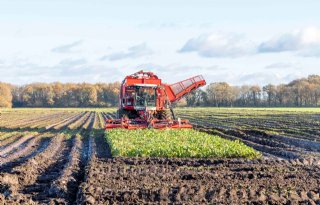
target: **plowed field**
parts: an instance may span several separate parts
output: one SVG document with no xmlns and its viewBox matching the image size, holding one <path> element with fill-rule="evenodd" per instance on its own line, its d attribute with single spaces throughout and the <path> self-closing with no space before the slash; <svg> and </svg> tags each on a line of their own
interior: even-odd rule
<svg viewBox="0 0 320 205">
<path fill-rule="evenodd" d="M 1 110 L 0 129 L 0 204 L 139 204 L 143 203 L 210 204 L 320 204 L 320 111 L 316 109 L 301 110 L 293 109 L 177 109 L 177 116 L 188 119 L 195 125 L 195 129 L 233 140 L 237 139 L 263 153 L 263 158 L 254 160 L 232 159 L 154 158 L 134 158 L 112 157 L 103 130 L 105 119 L 116 117 L 113 109 L 13 109 L 11 110 Z"/>
</svg>

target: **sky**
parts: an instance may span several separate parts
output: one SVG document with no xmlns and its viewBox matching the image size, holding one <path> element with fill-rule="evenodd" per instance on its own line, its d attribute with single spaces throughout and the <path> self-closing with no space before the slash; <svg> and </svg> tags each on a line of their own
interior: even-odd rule
<svg viewBox="0 0 320 205">
<path fill-rule="evenodd" d="M 320 0 L 284 0 L 280 1 L 274 0 L 169 0 L 119 0 L 115 1 L 105 0 L 27 0 L 0 0 L 0 81 L 20 85 L 36 82 L 85 82 L 92 83 L 121 81 L 125 76 L 140 70 L 153 71 L 167 83 L 173 83 L 201 73 L 208 82 L 227 82 L 232 85 L 253 84 L 264 85 L 270 83 L 276 84 L 287 83 L 294 79 L 314 74 L 320 75 Z"/>
</svg>

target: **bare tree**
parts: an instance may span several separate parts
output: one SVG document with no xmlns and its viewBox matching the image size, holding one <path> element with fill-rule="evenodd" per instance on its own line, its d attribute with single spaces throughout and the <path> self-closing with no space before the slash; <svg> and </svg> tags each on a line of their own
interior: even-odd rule
<svg viewBox="0 0 320 205">
<path fill-rule="evenodd" d="M 10 85 L 4 83 L 0 83 L 0 107 L 12 107 L 12 96 L 11 89 Z"/>
</svg>

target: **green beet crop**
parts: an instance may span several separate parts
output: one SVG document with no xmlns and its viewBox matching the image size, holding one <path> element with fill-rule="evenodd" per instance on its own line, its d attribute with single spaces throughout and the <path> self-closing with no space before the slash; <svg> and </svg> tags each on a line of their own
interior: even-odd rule
<svg viewBox="0 0 320 205">
<path fill-rule="evenodd" d="M 158 130 L 154 129 L 132 130 L 118 129 L 114 129 L 106 131 L 106 138 L 111 148 L 112 155 L 115 156 L 140 157 L 183 157 L 206 158 L 210 157 L 221 158 L 230 158 L 241 157 L 250 159 L 254 158 L 261 157 L 261 154 L 252 148 L 245 145 L 239 141 L 232 141 L 216 136 L 190 129 Z"/>
</svg>

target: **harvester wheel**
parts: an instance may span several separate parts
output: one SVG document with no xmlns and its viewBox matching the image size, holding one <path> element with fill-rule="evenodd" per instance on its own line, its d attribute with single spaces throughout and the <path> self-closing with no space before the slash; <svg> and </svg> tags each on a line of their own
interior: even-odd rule
<svg viewBox="0 0 320 205">
<path fill-rule="evenodd" d="M 128 112 L 122 109 L 119 109 L 117 112 L 119 120 L 120 119 L 124 118 L 125 119 L 129 119 L 128 114 Z"/>
<path fill-rule="evenodd" d="M 172 118 L 170 110 L 166 109 L 167 110 L 162 110 L 158 112 L 159 114 L 159 119 L 164 120 L 171 120 Z"/>
</svg>

